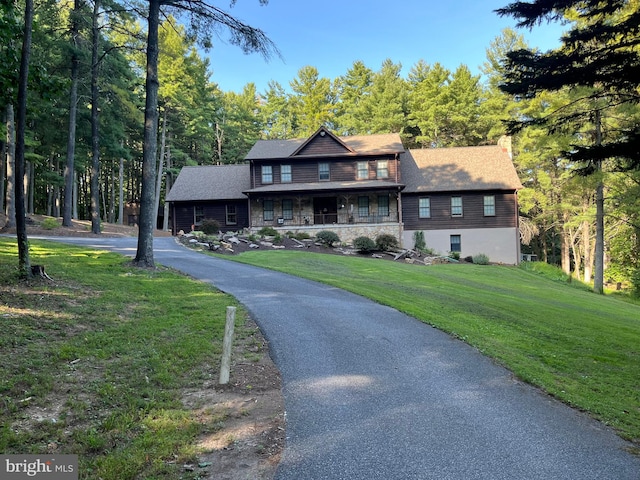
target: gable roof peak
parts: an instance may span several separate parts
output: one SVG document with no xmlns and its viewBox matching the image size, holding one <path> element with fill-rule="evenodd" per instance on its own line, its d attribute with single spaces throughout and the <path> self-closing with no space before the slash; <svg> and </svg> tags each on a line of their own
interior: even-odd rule
<svg viewBox="0 0 640 480">
<path fill-rule="evenodd" d="M 344 143 L 343 141 L 324 126 L 322 126 L 317 130 L 298 147 L 290 156 L 295 156 L 305 149 L 305 147 L 319 137 L 325 137 L 327 136 L 332 139 L 350 153 L 356 153 L 353 149 Z"/>
<path fill-rule="evenodd" d="M 266 160 L 302 157 L 309 155 L 328 157 L 332 156 L 385 155 L 398 154 L 406 151 L 398 133 L 338 136 L 325 127 L 321 127 L 308 138 L 258 140 L 245 157 L 245 161 L 260 160 Z"/>
</svg>

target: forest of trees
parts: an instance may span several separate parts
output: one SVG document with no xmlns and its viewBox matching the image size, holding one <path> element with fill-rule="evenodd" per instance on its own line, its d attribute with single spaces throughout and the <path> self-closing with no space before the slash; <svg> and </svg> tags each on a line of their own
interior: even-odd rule
<svg viewBox="0 0 640 480">
<path fill-rule="evenodd" d="M 598 197 L 603 201 L 602 242 L 606 281 L 640 283 L 640 173 L 631 153 L 615 150 L 598 159 L 585 153 L 591 146 L 621 145 L 639 125 L 637 82 L 613 86 L 596 77 L 590 86 L 540 82 L 527 90 L 533 79 L 525 75 L 527 62 L 545 57 L 513 30 L 497 32 L 478 75 L 462 64 L 454 71 L 418 58 L 403 78 L 401 65 L 389 59 L 374 67 L 357 60 L 339 78 L 321 78 L 311 59 L 286 86 L 273 81 L 260 93 L 249 78 L 241 92 L 220 91 L 201 47 L 209 33 L 194 22 L 178 21 L 180 10 L 165 10 L 158 31 L 158 121 L 154 212 L 160 212 L 157 228 L 167 228 L 163 198 L 182 166 L 240 162 L 257 139 L 306 137 L 323 125 L 341 135 L 398 133 L 407 148 L 426 148 L 493 144 L 506 132 L 513 134 L 514 160 L 525 188 L 519 193 L 525 249 L 587 281 L 592 280 L 597 256 Z M 139 206 L 142 194 L 147 30 L 147 2 L 107 0 L 36 0 L 34 4 L 24 151 L 25 211 L 70 219 L 92 219 L 93 230 L 99 232 L 100 222 L 126 222 L 124 206 Z M 3 118 L 0 139 L 0 208 L 12 223 L 15 210 L 15 123 L 25 5 L 20 1 L 0 5 L 0 110 Z M 538 18 L 565 19 L 579 33 L 603 23 L 617 25 L 640 15 L 634 2 L 585 2 L 589 4 L 614 3 L 616 8 L 581 13 L 569 4 L 565 10 L 540 11 Z M 623 42 L 619 34 L 602 37 L 603 48 L 616 57 L 611 45 Z M 514 16 L 530 27 L 514 9 L 499 12 Z M 638 45 L 629 41 L 622 46 L 635 52 Z"/>
</svg>

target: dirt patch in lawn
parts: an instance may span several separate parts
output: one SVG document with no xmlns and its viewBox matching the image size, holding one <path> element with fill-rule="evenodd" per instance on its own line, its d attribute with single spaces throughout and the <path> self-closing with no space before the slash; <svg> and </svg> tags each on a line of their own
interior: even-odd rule
<svg viewBox="0 0 640 480">
<path fill-rule="evenodd" d="M 284 445 L 285 435 L 284 404 L 281 392 L 281 380 L 279 372 L 269 356 L 268 346 L 255 323 L 248 319 L 244 329 L 251 334 L 237 341 L 234 348 L 233 363 L 229 383 L 223 386 L 216 383 L 199 389 L 185 392 L 183 401 L 187 407 L 197 412 L 198 416 L 209 424 L 219 422 L 219 427 L 201 436 L 198 446 L 205 452 L 199 456 L 198 463 L 182 466 L 187 471 L 198 472 L 198 478 L 216 480 L 273 479 Z"/>
</svg>

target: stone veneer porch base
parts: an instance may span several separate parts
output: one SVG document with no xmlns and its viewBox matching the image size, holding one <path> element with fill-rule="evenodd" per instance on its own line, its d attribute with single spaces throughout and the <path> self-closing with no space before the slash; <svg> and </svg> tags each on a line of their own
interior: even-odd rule
<svg viewBox="0 0 640 480">
<path fill-rule="evenodd" d="M 318 232 L 326 230 L 332 231 L 337 234 L 342 244 L 352 244 L 355 239 L 362 236 L 368 237 L 375 241 L 376 237 L 382 234 L 388 234 L 394 236 L 400 244 L 402 240 L 402 224 L 390 224 L 328 224 L 318 225 L 273 227 L 283 235 L 287 232 L 300 233 L 308 233 L 312 238 L 316 236 Z M 256 227 L 249 229 L 254 233 L 260 230 Z"/>
</svg>

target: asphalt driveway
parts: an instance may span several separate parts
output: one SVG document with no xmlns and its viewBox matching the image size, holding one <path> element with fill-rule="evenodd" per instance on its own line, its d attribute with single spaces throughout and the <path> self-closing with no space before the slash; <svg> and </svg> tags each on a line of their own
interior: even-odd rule
<svg viewBox="0 0 640 480">
<path fill-rule="evenodd" d="M 286 413 L 286 446 L 276 476 L 278 480 L 341 479 L 509 479 L 557 479 L 640 480 L 640 458 L 629 452 L 631 446 L 603 425 L 514 379 L 511 374 L 463 343 L 394 310 L 333 287 L 196 253 L 176 244 L 173 238 L 156 238 L 155 243 L 155 262 L 173 267 L 233 295 L 247 307 L 270 343 L 271 355 L 282 373 Z M 135 255 L 136 239 L 62 239 L 58 240 L 114 250 L 129 255 Z"/>
</svg>

